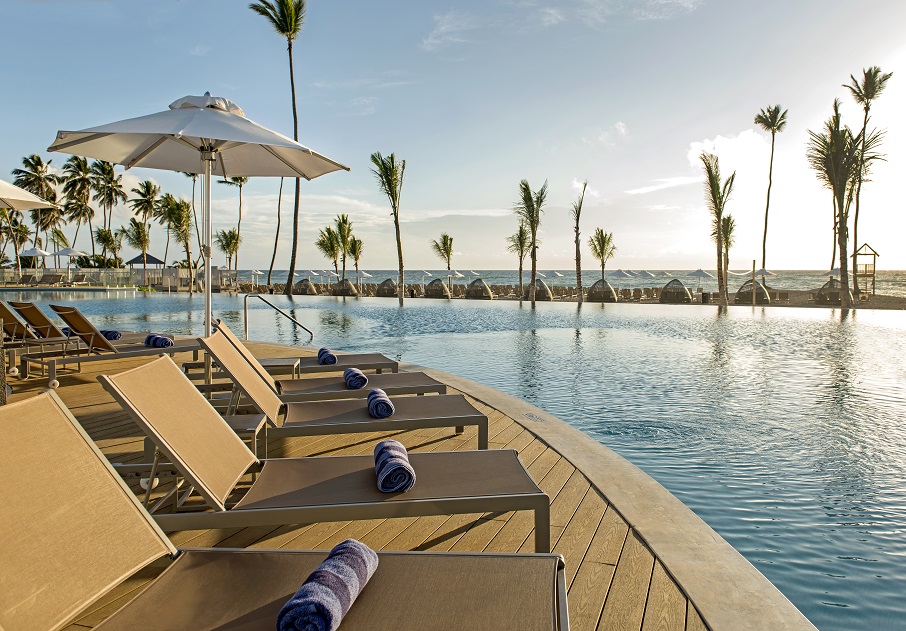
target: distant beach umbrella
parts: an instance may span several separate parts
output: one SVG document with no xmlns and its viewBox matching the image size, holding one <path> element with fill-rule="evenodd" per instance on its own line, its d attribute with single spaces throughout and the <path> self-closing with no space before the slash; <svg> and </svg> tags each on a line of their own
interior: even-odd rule
<svg viewBox="0 0 906 631">
<path fill-rule="evenodd" d="M 453 270 L 451 275 L 455 278 L 462 278 L 466 276 L 464 275 L 459 272 L 455 270 Z"/>
<path fill-rule="evenodd" d="M 671 277 L 671 276 L 668 272 L 664 271 L 659 271 L 654 274 L 657 277 Z"/>
<path fill-rule="evenodd" d="M 349 168 L 313 151 L 288 137 L 268 129 L 246 118 L 242 109 L 230 100 L 205 94 L 201 96 L 187 96 L 174 101 L 165 111 L 77 131 L 58 131 L 56 141 L 47 149 L 102 160 L 129 167 L 142 167 L 202 175 L 202 206 L 204 251 L 212 253 L 213 234 L 211 216 L 211 177 L 297 177 L 310 180 L 328 173 Z M 205 336 L 212 334 L 211 308 L 211 261 L 208 253 L 205 259 L 204 306 Z"/>
<path fill-rule="evenodd" d="M 754 272 L 755 277 L 756 276 L 776 276 L 778 275 L 774 273 L 767 270 L 763 268 L 762 268 Z"/>
<path fill-rule="evenodd" d="M 698 269 L 686 275 L 689 277 L 706 278 L 712 279 L 715 277 L 711 274 L 701 269 Z"/>
<path fill-rule="evenodd" d="M 475 276 L 480 276 L 482 275 L 477 272 L 473 271 L 470 271 L 469 273 Z"/>
<path fill-rule="evenodd" d="M 821 275 L 828 276 L 839 276 L 842 274 L 841 273 L 839 268 L 835 268 Z"/>
<path fill-rule="evenodd" d="M 655 275 L 647 271 L 641 271 L 636 274 L 640 278 L 655 278 Z"/>
<path fill-rule="evenodd" d="M 68 247 L 55 252 L 51 255 L 56 256 L 66 256 L 70 257 L 77 256 L 88 256 L 87 253 L 80 251 L 74 249 L 70 247 Z"/>
<path fill-rule="evenodd" d="M 370 278 L 374 276 L 364 271 L 360 271 L 356 274 L 364 278 Z"/>
<path fill-rule="evenodd" d="M 40 248 L 34 247 L 20 252 L 18 256 L 25 257 L 44 257 L 51 256 L 52 254 Z"/>
<path fill-rule="evenodd" d="M 639 276 L 639 273 L 632 270 L 625 270 L 625 274 L 626 272 L 629 276 L 634 278 Z"/>
<path fill-rule="evenodd" d="M 619 278 L 623 279 L 634 278 L 634 276 L 619 268 L 618 270 L 607 272 L 607 275 L 613 278 Z"/>
<path fill-rule="evenodd" d="M 539 276 L 543 278 L 546 278 L 546 275 L 540 272 L 536 272 L 536 276 Z"/>
</svg>

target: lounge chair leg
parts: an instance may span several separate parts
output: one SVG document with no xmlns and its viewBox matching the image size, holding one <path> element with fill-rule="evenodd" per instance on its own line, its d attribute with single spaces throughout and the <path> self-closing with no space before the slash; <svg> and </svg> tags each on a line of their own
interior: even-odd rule
<svg viewBox="0 0 906 631">
<path fill-rule="evenodd" d="M 480 450 L 484 450 L 488 449 L 489 435 L 489 430 L 487 422 L 478 424 L 478 447 Z"/>
<path fill-rule="evenodd" d="M 550 508 L 549 503 L 545 503 L 544 507 L 539 506 L 535 510 L 535 544 L 537 553 L 550 553 Z"/>
<path fill-rule="evenodd" d="M 146 509 L 149 505 L 151 493 L 154 486 L 154 480 L 156 476 L 160 458 L 160 454 L 159 449 L 155 448 L 153 461 L 143 502 Z"/>
<path fill-rule="evenodd" d="M 56 361 L 51 359 L 48 363 L 48 376 L 49 384 L 53 384 L 55 383 L 58 385 L 56 370 Z M 52 385 L 48 386 L 52 388 L 56 387 Z"/>
</svg>

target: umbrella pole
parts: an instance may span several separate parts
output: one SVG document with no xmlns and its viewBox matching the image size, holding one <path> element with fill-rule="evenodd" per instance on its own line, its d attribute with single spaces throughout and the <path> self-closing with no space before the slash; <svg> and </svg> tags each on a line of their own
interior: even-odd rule
<svg viewBox="0 0 906 631">
<path fill-rule="evenodd" d="M 211 254 L 212 229 L 211 218 L 211 186 L 212 166 L 214 159 L 214 152 L 205 146 L 201 153 L 204 168 L 203 181 L 203 220 L 204 250 L 203 254 L 204 266 L 204 323 L 205 337 L 212 336 L 212 322 L 211 291 L 212 287 Z M 206 352 L 205 361 L 205 382 L 209 384 L 211 380 L 211 357 Z"/>
</svg>

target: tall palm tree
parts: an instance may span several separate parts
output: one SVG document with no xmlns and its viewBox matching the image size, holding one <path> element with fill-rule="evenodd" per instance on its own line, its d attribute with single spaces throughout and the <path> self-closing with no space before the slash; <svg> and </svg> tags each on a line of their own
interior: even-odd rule
<svg viewBox="0 0 906 631">
<path fill-rule="evenodd" d="M 195 201 L 196 193 L 196 185 L 199 174 L 183 172 L 182 174 L 192 180 L 192 194 L 191 205 L 193 217 L 193 221 L 195 225 L 196 241 L 198 246 L 199 252 L 202 252 L 202 244 L 198 219 L 196 211 Z M 205 257 L 201 257 L 203 261 Z"/>
<path fill-rule="evenodd" d="M 92 190 L 92 176 L 89 164 L 86 158 L 79 156 L 71 156 L 64 164 L 63 168 L 64 178 L 62 191 L 66 199 L 64 207 L 68 221 L 76 221 L 76 230 L 73 242 L 74 248 L 80 228 L 83 223 L 89 223 L 89 232 L 92 243 L 92 255 L 95 255 L 95 248 L 93 230 L 91 223 L 94 216 L 94 210 L 90 205 Z"/>
<path fill-rule="evenodd" d="M 528 181 L 524 179 L 519 184 L 519 197 L 514 208 L 517 215 L 525 224 L 530 236 L 530 248 L 529 252 L 531 263 L 529 298 L 533 307 L 535 303 L 537 265 L 537 249 L 538 245 L 537 234 L 539 228 L 544 205 L 546 201 L 548 189 L 547 179 L 542 187 L 536 191 L 532 191 Z"/>
<path fill-rule="evenodd" d="M 720 226 L 723 220 L 724 211 L 732 193 L 735 177 L 735 172 L 728 178 L 722 182 L 719 165 L 719 161 L 717 156 L 703 151 L 700 156 L 706 175 L 705 189 L 706 195 L 706 200 L 716 226 Z M 722 232 L 718 230 L 716 239 L 719 304 L 727 306 L 727 289 L 723 263 L 723 241 Z"/>
<path fill-rule="evenodd" d="M 587 180 L 583 182 L 581 194 L 577 201 L 573 203 L 570 213 L 574 223 L 575 256 L 578 302 L 583 303 L 583 294 L 581 272 L 581 249 L 580 226 L 580 220 L 587 184 Z"/>
<path fill-rule="evenodd" d="M 720 222 L 720 229 L 719 229 L 722 246 L 721 268 L 724 279 L 728 282 L 729 252 L 735 241 L 735 219 L 729 214 L 723 216 Z M 718 229 L 716 220 L 712 220 L 712 240 L 717 241 L 718 237 Z"/>
<path fill-rule="evenodd" d="M 239 197 L 239 205 L 237 226 L 236 230 L 237 236 L 241 237 L 242 204 L 243 200 L 242 195 L 243 186 L 248 182 L 248 177 L 230 177 L 232 178 L 218 181 L 222 184 L 239 188 L 238 189 Z M 238 249 L 235 254 L 236 269 L 238 270 Z"/>
<path fill-rule="evenodd" d="M 350 241 L 348 251 L 349 256 L 351 256 L 354 262 L 356 272 L 358 276 L 360 260 L 363 254 L 363 240 L 353 236 Z"/>
<path fill-rule="evenodd" d="M 893 73 L 883 73 L 877 65 L 867 69 L 863 69 L 863 79 L 861 83 L 851 74 L 851 84 L 845 86 L 850 92 L 854 99 L 863 109 L 863 123 L 861 135 L 860 158 L 860 166 L 855 194 L 855 211 L 853 225 L 854 251 L 859 248 L 858 233 L 858 227 L 860 208 L 860 196 L 865 174 L 865 153 L 866 149 L 867 125 L 872 102 L 878 98 L 884 90 Z M 857 297 L 859 293 L 858 277 L 854 275 L 854 290 Z"/>
<path fill-rule="evenodd" d="M 103 227 L 112 229 L 112 215 L 113 207 L 122 202 L 126 202 L 127 195 L 122 185 L 122 175 L 115 174 L 114 165 L 109 162 L 96 160 L 91 163 L 92 185 L 95 192 L 93 199 L 101 204 L 102 210 L 105 210 Z"/>
<path fill-rule="evenodd" d="M 95 231 L 95 238 L 102 249 L 102 262 L 101 267 L 105 268 L 110 267 L 110 260 L 107 256 L 108 251 L 113 254 L 113 267 L 118 267 L 119 263 L 118 256 L 118 251 L 122 248 L 123 236 L 120 230 L 115 231 L 109 228 L 103 227 L 98 227 Z"/>
<path fill-rule="evenodd" d="M 530 242 L 530 236 L 528 230 L 524 221 L 520 221 L 517 231 L 512 235 L 507 238 L 507 248 L 509 252 L 517 255 L 518 259 L 519 287 L 519 292 L 520 300 L 523 295 L 523 261 L 529 250 Z"/>
<path fill-rule="evenodd" d="M 602 282 L 605 278 L 605 269 L 607 261 L 613 257 L 617 251 L 613 241 L 613 232 L 607 233 L 601 228 L 596 228 L 588 243 L 593 255 L 600 263 L 601 266 Z"/>
<path fill-rule="evenodd" d="M 193 230 L 193 217 L 191 205 L 187 200 L 174 198 L 165 205 L 165 220 L 168 232 L 184 248 L 187 264 L 190 270 L 194 269 L 191 252 L 191 238 Z M 194 282 L 189 282 L 190 294 L 194 291 Z"/>
<path fill-rule="evenodd" d="M 431 245 L 432 251 L 442 260 L 446 262 L 447 270 L 451 271 L 451 261 L 453 254 L 453 238 L 446 233 L 442 233 L 439 240 L 432 240 Z"/>
<path fill-rule="evenodd" d="M 349 219 L 348 215 L 344 214 L 339 214 L 335 220 L 335 231 L 342 261 L 342 279 L 346 280 L 346 263 L 349 252 L 350 243 L 353 238 L 352 231 L 352 223 Z"/>
<path fill-rule="evenodd" d="M 277 253 L 281 224 L 281 216 L 282 194 L 284 180 L 281 176 L 278 195 L 277 214 L 277 220 L 275 233 L 274 246 L 272 257 L 268 271 L 267 284 L 270 287 L 272 274 Z"/>
<path fill-rule="evenodd" d="M 141 252 L 142 256 L 143 270 L 143 279 L 147 284 L 147 263 L 146 259 L 148 250 L 150 246 L 150 231 L 146 221 L 139 221 L 134 217 L 129 220 L 127 225 L 122 227 L 120 231 L 126 244 L 130 247 Z"/>
<path fill-rule="evenodd" d="M 381 192 L 385 194 L 390 202 L 395 228 L 399 269 L 399 277 L 398 296 L 400 307 L 404 304 L 405 283 L 404 278 L 404 266 L 399 216 L 400 197 L 405 173 L 405 160 L 397 161 L 394 152 L 385 157 L 378 152 L 371 154 L 371 160 L 374 166 L 371 170 L 377 180 Z"/>
<path fill-rule="evenodd" d="M 169 193 L 165 193 L 158 201 L 153 212 L 152 218 L 160 224 L 167 232 L 167 239 L 165 249 L 164 261 L 167 262 L 171 234 L 168 225 L 170 214 L 174 212 L 174 207 L 178 205 L 181 200 Z"/>
<path fill-rule="evenodd" d="M 315 243 L 316 248 L 327 258 L 332 261 L 335 269 L 335 273 L 339 276 L 339 272 L 338 261 L 341 254 L 341 248 L 338 234 L 333 227 L 328 226 L 320 231 L 318 238 Z"/>
<path fill-rule="evenodd" d="M 9 241 L 13 244 L 14 248 L 17 270 L 21 275 L 21 260 L 18 253 L 31 237 L 31 233 L 28 225 L 21 221 L 21 218 L 11 218 L 9 225 L 9 231 L 8 235 Z"/>
<path fill-rule="evenodd" d="M 771 151 L 769 165 L 769 173 L 763 238 L 762 259 L 762 268 L 766 270 L 766 245 L 768 225 L 768 216 L 772 183 L 773 157 L 774 157 L 775 141 L 776 134 L 784 130 L 787 123 L 787 110 L 783 110 L 779 104 L 774 106 L 769 106 L 758 113 L 754 119 L 755 124 L 771 134 Z"/>
<path fill-rule="evenodd" d="M 237 229 L 231 228 L 228 230 L 219 230 L 214 236 L 214 243 L 217 248 L 226 255 L 228 268 L 232 268 L 232 264 L 241 244 L 241 238 Z"/>
<path fill-rule="evenodd" d="M 46 162 L 37 154 L 33 154 L 22 159 L 22 168 L 16 168 L 11 171 L 14 178 L 14 184 L 52 203 L 56 203 L 56 191 L 54 186 L 61 182 L 61 177 L 50 172 L 51 159 Z M 38 233 L 42 228 L 42 214 L 52 212 L 53 209 L 37 209 L 29 211 L 36 227 L 34 236 L 37 240 Z"/>
<path fill-rule="evenodd" d="M 250 9 L 265 18 L 279 35 L 286 38 L 288 56 L 293 118 L 293 139 L 298 141 L 298 117 L 294 77 L 293 58 L 293 42 L 298 36 L 304 22 L 306 6 L 305 0 L 259 0 L 248 5 Z M 300 178 L 295 178 L 295 187 L 293 221 L 293 236 L 290 263 L 285 291 L 285 295 L 292 295 L 297 251 L 299 226 Z"/>
<path fill-rule="evenodd" d="M 128 202 L 131 207 L 134 214 L 141 219 L 141 222 L 147 227 L 148 222 L 154 215 L 155 210 L 161 191 L 160 187 L 149 180 L 146 180 L 139 183 L 137 187 L 130 190 L 136 196 Z"/>
</svg>

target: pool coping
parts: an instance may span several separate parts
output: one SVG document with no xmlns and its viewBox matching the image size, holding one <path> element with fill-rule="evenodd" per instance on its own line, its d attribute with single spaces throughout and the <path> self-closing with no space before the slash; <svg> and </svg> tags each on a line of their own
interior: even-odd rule
<svg viewBox="0 0 906 631">
<path fill-rule="evenodd" d="M 722 630 L 745 629 L 800 630 L 817 628 L 763 574 L 689 508 L 649 475 L 610 449 L 558 418 L 522 400 L 485 385 L 442 371 L 414 364 L 402 363 L 401 369 L 422 371 L 514 419 L 579 469 L 646 544 L 694 605 L 709 628 Z"/>
</svg>

